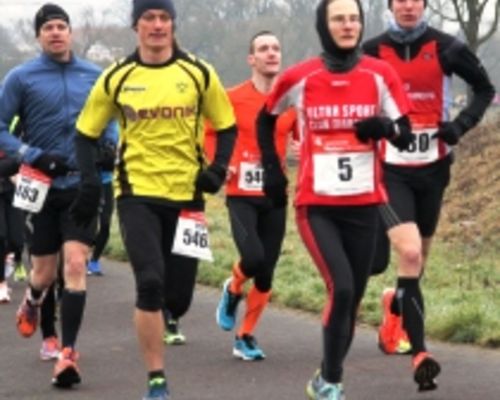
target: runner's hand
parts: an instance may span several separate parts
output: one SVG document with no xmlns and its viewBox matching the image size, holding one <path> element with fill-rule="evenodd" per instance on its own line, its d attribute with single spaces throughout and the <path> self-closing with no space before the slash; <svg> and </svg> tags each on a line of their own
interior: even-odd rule
<svg viewBox="0 0 500 400">
<path fill-rule="evenodd" d="M 437 132 L 431 138 L 440 138 L 446 143 L 450 145 L 457 145 L 463 133 L 461 127 L 457 123 L 448 121 L 449 122 L 442 122 L 439 124 L 439 128 Z"/>
<path fill-rule="evenodd" d="M 91 224 L 92 222 L 97 216 L 100 203 L 101 191 L 101 185 L 94 183 L 85 183 L 85 182 L 80 185 L 77 196 L 70 207 L 70 215 L 77 225 L 83 226 L 85 227 Z"/>
<path fill-rule="evenodd" d="M 70 169 L 65 163 L 63 158 L 59 156 L 51 154 L 46 153 L 42 153 L 32 164 L 32 166 L 52 178 L 64 175 L 68 173 Z"/>
<path fill-rule="evenodd" d="M 200 172 L 196 180 L 195 187 L 200 191 L 212 194 L 216 193 L 220 189 L 224 182 L 226 177 L 226 169 L 218 164 L 211 164 L 205 169 Z"/>
<path fill-rule="evenodd" d="M 404 131 L 390 141 L 392 145 L 393 145 L 398 149 L 401 151 L 408 150 L 411 145 L 416 141 L 417 136 L 413 133 L 409 131 Z"/>
<path fill-rule="evenodd" d="M 384 138 L 391 139 L 396 135 L 394 123 L 390 118 L 384 117 L 370 117 L 363 120 L 356 122 L 354 125 L 356 135 L 359 140 L 364 143 L 367 143 L 369 139 L 378 140 Z"/>
</svg>

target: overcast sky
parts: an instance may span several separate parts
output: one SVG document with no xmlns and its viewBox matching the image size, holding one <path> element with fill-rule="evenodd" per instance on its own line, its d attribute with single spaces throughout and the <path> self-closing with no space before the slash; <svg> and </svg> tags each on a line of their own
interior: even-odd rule
<svg viewBox="0 0 500 400">
<path fill-rule="evenodd" d="M 0 25 L 6 26 L 10 26 L 12 22 L 20 18 L 27 18 L 31 20 L 33 19 L 36 12 L 42 5 L 49 2 L 57 4 L 65 9 L 73 20 L 76 18 L 85 6 L 90 6 L 97 10 L 102 11 L 107 8 L 110 8 L 113 3 L 113 0 L 0 0 Z"/>
</svg>

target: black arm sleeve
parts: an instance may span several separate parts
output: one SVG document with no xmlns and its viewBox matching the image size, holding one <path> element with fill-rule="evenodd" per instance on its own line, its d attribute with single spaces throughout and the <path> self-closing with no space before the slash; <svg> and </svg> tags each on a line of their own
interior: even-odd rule
<svg viewBox="0 0 500 400">
<path fill-rule="evenodd" d="M 222 166 L 226 169 L 229 163 L 234 147 L 236 140 L 237 135 L 237 131 L 236 124 L 226 129 L 217 131 L 216 140 L 216 148 L 214 158 L 214 164 Z"/>
<path fill-rule="evenodd" d="M 100 179 L 96 165 L 98 154 L 98 140 L 90 138 L 78 132 L 75 139 L 76 160 L 78 168 L 81 174 L 82 182 L 96 183 L 100 183 Z"/>
<path fill-rule="evenodd" d="M 279 159 L 275 145 L 274 134 L 278 117 L 267 112 L 265 105 L 259 113 L 256 122 L 258 144 L 262 155 L 262 162 L 264 169 L 272 167 L 274 165 L 280 165 Z"/>
<path fill-rule="evenodd" d="M 448 63 L 449 72 L 454 73 L 466 82 L 472 91 L 473 95 L 468 104 L 458 115 L 454 120 L 462 129 L 464 133 L 473 127 L 480 121 L 494 97 L 495 89 L 485 69 L 475 54 L 464 44 L 456 40 L 450 45 L 450 49 L 445 54 L 445 59 Z"/>
</svg>

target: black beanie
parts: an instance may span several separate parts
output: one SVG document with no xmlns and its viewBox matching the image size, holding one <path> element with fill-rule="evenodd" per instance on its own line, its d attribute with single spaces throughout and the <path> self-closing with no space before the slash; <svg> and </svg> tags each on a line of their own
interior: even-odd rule
<svg viewBox="0 0 500 400">
<path fill-rule="evenodd" d="M 388 0 L 388 8 L 391 8 L 392 6 L 392 0 Z M 427 0 L 424 0 L 424 8 L 427 7 Z"/>
<path fill-rule="evenodd" d="M 176 13 L 175 8 L 172 0 L 133 0 L 132 15 L 132 26 L 136 25 L 138 20 L 144 12 L 148 10 L 153 9 L 165 10 L 170 16 L 175 21 Z"/>
<path fill-rule="evenodd" d="M 70 20 L 69 16 L 64 9 L 59 6 L 55 4 L 47 3 L 42 6 L 38 11 L 35 16 L 34 23 L 35 34 L 38 38 L 42 25 L 51 20 L 60 19 L 64 21 L 70 26 Z"/>
</svg>

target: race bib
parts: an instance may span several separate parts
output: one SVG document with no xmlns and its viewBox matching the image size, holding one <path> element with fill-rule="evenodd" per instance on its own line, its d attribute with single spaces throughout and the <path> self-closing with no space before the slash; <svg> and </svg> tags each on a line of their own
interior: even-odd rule
<svg viewBox="0 0 500 400">
<path fill-rule="evenodd" d="M 375 187 L 374 176 L 374 156 L 373 152 L 347 152 L 345 153 L 319 153 L 313 155 L 313 166 L 314 170 L 313 183 L 313 189 L 316 194 L 321 195 L 346 196 L 373 192 Z"/>
<path fill-rule="evenodd" d="M 17 178 L 16 187 L 13 200 L 13 206 L 20 209 L 30 212 L 35 213 L 39 212 L 42 208 L 46 199 L 51 182 L 51 178 L 39 171 L 27 165 L 23 164 L 21 167 Z"/>
<path fill-rule="evenodd" d="M 209 238 L 206 220 L 203 212 L 199 211 L 194 211 L 182 210 L 179 216 L 175 233 L 172 252 L 176 254 L 213 262 L 213 256 L 209 244 Z"/>
<path fill-rule="evenodd" d="M 263 186 L 263 176 L 264 172 L 263 169 L 259 163 L 243 162 L 240 163 L 238 185 L 239 189 L 247 191 L 257 191 L 262 190 Z"/>
<path fill-rule="evenodd" d="M 413 132 L 417 135 L 416 141 L 412 143 L 407 150 L 400 150 L 388 142 L 387 141 L 385 161 L 388 163 L 399 165 L 409 165 L 407 164 L 415 165 L 431 163 L 439 159 L 439 149 L 438 145 L 439 141 L 435 138 L 432 138 L 433 132 L 427 131 L 417 131 L 419 130 Z"/>
</svg>

